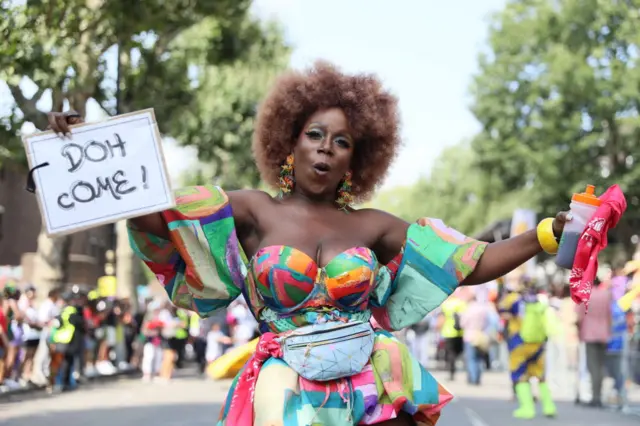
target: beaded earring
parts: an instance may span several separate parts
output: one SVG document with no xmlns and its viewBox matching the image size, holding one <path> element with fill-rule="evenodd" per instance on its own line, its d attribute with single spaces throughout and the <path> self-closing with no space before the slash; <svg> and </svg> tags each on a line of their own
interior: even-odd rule
<svg viewBox="0 0 640 426">
<path fill-rule="evenodd" d="M 291 192 L 293 189 L 295 183 L 294 172 L 294 155 L 290 154 L 286 159 L 285 163 L 281 167 L 280 175 L 278 185 L 280 190 L 279 195 L 281 197 Z"/>
<path fill-rule="evenodd" d="M 341 210 L 348 212 L 347 208 L 353 203 L 353 196 L 351 192 L 352 186 L 352 172 L 348 171 L 343 178 L 342 183 L 338 190 L 338 197 L 336 202 Z"/>
</svg>

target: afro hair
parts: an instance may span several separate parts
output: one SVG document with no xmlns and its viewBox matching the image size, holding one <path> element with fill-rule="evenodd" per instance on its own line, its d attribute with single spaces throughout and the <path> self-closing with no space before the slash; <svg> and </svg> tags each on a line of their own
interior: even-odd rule
<svg viewBox="0 0 640 426">
<path fill-rule="evenodd" d="M 383 181 L 400 147 L 400 129 L 397 98 L 383 88 L 377 76 L 367 74 L 347 75 L 328 62 L 319 61 L 306 71 L 290 71 L 280 77 L 259 107 L 253 141 L 253 154 L 262 178 L 269 185 L 277 187 L 281 166 L 292 151 L 298 137 L 308 117 L 319 110 L 337 107 L 343 110 L 349 121 L 356 142 L 352 165 L 352 194 L 356 202 L 366 201 Z"/>
</svg>

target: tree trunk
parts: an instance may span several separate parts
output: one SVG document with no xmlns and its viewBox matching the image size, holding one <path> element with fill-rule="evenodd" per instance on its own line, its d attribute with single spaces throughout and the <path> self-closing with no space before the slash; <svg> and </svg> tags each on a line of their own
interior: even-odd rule
<svg viewBox="0 0 640 426">
<path fill-rule="evenodd" d="M 72 239 L 71 235 L 60 236 L 51 238 L 47 236 L 43 226 L 37 240 L 38 246 L 33 265 L 33 282 L 38 288 L 41 294 L 46 295 L 48 291 L 54 288 L 66 285 L 69 278 L 69 256 Z"/>
<path fill-rule="evenodd" d="M 127 232 L 126 221 L 121 221 L 116 224 L 116 251 L 115 249 L 116 262 L 117 296 L 121 298 L 129 298 L 132 308 L 135 312 L 138 306 L 137 299 L 137 286 L 140 280 L 139 278 L 141 271 L 139 263 L 136 260 L 133 251 L 130 246 Z"/>
</svg>

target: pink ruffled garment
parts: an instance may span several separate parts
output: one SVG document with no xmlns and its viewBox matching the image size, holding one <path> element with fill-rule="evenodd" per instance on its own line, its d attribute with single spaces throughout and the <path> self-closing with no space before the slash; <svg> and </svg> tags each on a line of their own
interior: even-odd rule
<svg viewBox="0 0 640 426">
<path fill-rule="evenodd" d="M 570 288 L 572 300 L 578 304 L 584 304 L 588 309 L 588 302 L 590 298 L 593 282 L 596 276 L 598 268 L 598 253 L 608 245 L 607 236 L 608 230 L 615 227 L 627 207 L 625 196 L 618 185 L 613 185 L 599 198 L 602 202 L 587 225 L 578 243 L 573 266 L 570 276 Z"/>
<path fill-rule="evenodd" d="M 248 362 L 240 375 L 236 384 L 236 389 L 233 395 L 228 414 L 226 418 L 227 424 L 234 425 L 253 425 L 254 415 L 253 403 L 257 378 L 264 362 L 271 357 L 282 358 L 282 352 L 280 344 L 276 339 L 277 335 L 268 331 L 262 335 L 259 340 L 254 354 Z"/>
</svg>

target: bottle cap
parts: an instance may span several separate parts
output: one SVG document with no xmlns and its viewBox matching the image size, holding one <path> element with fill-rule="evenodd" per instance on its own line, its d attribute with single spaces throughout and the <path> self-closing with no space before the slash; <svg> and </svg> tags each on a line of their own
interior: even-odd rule
<svg viewBox="0 0 640 426">
<path fill-rule="evenodd" d="M 596 206 L 600 206 L 601 201 L 595 194 L 595 186 L 591 185 L 587 185 L 585 193 L 574 193 L 572 200 L 581 203 Z"/>
</svg>

